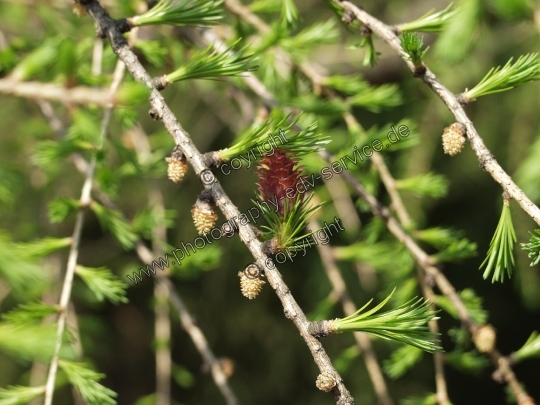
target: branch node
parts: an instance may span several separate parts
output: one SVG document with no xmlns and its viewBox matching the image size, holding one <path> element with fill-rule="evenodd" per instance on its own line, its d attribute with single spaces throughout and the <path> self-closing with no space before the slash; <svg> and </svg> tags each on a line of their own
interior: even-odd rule
<svg viewBox="0 0 540 405">
<path fill-rule="evenodd" d="M 204 154 L 203 155 L 203 162 L 207 167 L 212 168 L 219 168 L 222 163 L 224 162 L 221 156 L 221 155 L 220 151 L 212 151 Z"/>
<path fill-rule="evenodd" d="M 480 156 L 478 156 L 479 166 L 483 169 L 481 170 L 486 171 L 486 167 L 490 160 L 494 159 L 494 155 L 490 153 L 487 153 Z"/>
<path fill-rule="evenodd" d="M 95 36 L 99 38 L 104 39 L 106 38 L 106 34 L 105 29 L 98 24 L 96 24 L 95 27 Z"/>
<path fill-rule="evenodd" d="M 131 20 L 126 18 L 123 18 L 116 21 L 116 24 L 120 32 L 123 33 L 130 32 L 133 27 Z"/>
<path fill-rule="evenodd" d="M 349 24 L 351 24 L 356 18 L 352 10 L 346 9 L 345 9 L 343 14 L 342 17 L 342 22 L 343 22 L 348 25 Z"/>
<path fill-rule="evenodd" d="M 157 121 L 161 119 L 162 118 L 162 114 L 156 109 L 155 108 L 151 108 L 148 113 L 152 120 Z"/>
<path fill-rule="evenodd" d="M 461 106 L 465 106 L 466 105 L 472 101 L 467 95 L 467 92 L 463 92 L 455 96 L 457 101 L 458 101 Z"/>
<path fill-rule="evenodd" d="M 170 83 L 167 78 L 166 75 L 164 75 L 152 79 L 152 83 L 156 90 L 160 91 L 166 88 Z"/>
<path fill-rule="evenodd" d="M 364 36 L 371 36 L 372 34 L 372 30 L 366 25 L 362 25 L 360 29 L 361 35 Z"/>
<path fill-rule="evenodd" d="M 278 242 L 277 237 L 273 237 L 273 238 L 264 242 L 262 248 L 263 253 L 267 255 L 276 255 L 279 251 L 279 246 Z"/>
<path fill-rule="evenodd" d="M 231 220 L 224 222 L 221 227 L 221 230 L 223 234 L 227 237 L 231 237 L 238 233 L 239 228 L 238 227 L 234 220 Z"/>
<path fill-rule="evenodd" d="M 492 374 L 492 379 L 498 383 L 500 384 L 504 384 L 505 382 L 505 380 L 504 375 L 500 369 L 496 369 Z"/>
<path fill-rule="evenodd" d="M 332 321 L 326 320 L 322 320 L 320 321 L 310 322 L 307 329 L 308 333 L 317 338 L 325 337 L 329 336 L 334 333 L 332 326 Z"/>
<path fill-rule="evenodd" d="M 413 77 L 418 78 L 422 78 L 426 73 L 426 67 L 424 63 L 423 62 L 419 65 L 414 67 L 416 68 L 415 69 L 413 73 Z"/>
</svg>

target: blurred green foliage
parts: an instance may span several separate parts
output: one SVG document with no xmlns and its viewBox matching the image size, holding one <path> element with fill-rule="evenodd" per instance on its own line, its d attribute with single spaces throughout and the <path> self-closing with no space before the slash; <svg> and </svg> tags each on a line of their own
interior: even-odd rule
<svg viewBox="0 0 540 405">
<path fill-rule="evenodd" d="M 155 404 L 153 278 L 134 285 L 125 278 L 143 266 L 132 248 L 138 240 L 150 246 L 155 227 L 166 226 L 167 239 L 160 248 L 167 252 L 198 237 L 189 211 L 203 187 L 191 170 L 179 186 L 167 180 L 165 159 L 174 148 L 174 140 L 148 114 L 147 93 L 126 74 L 106 137 L 101 137 L 102 110 L 94 106 L 75 106 L 51 101 L 53 115 L 36 99 L 0 95 L 0 388 L 0 403 L 24 403 L 41 394 L 45 376 L 32 370 L 32 360 L 48 363 L 55 343 L 53 323 L 76 215 L 82 209 L 86 212 L 78 261 L 80 273 L 73 286 L 72 307 L 77 314 L 78 332 L 69 327 L 64 337 L 63 364 L 54 404 L 73 404 L 69 382 L 96 403 L 112 403 L 115 392 L 119 404 Z M 537 332 L 540 328 L 540 278 L 536 224 L 513 203 L 511 209 L 518 242 L 528 243 L 529 251 L 516 250 L 516 270 L 512 279 L 499 286 L 484 282 L 478 268 L 488 250 L 500 212 L 502 189 L 482 170 L 469 147 L 453 158 L 443 154 L 440 136 L 454 118 L 434 93 L 413 77 L 401 60 L 376 36 L 362 38 L 358 30 L 340 23 L 326 1 L 257 0 L 248 5 L 270 28 L 264 35 L 223 8 L 216 32 L 258 56 L 256 75 L 283 105 L 302 115 L 297 124 L 304 128 L 317 121 L 317 132 L 332 139 L 326 147 L 339 158 L 377 139 L 384 143 L 392 126 L 407 125 L 412 135 L 383 152 L 412 218 L 411 233 L 451 280 L 476 321 L 495 325 L 499 350 L 524 361 L 515 371 L 532 397 L 540 398 Z M 293 325 L 283 315 L 283 308 L 268 285 L 254 302 L 240 295 L 237 273 L 254 260 L 238 237 L 220 239 L 168 268 L 172 279 L 215 353 L 235 361 L 230 383 L 241 403 L 276 404 L 329 404 L 333 398 L 315 389 L 316 367 Z M 70 0 L 26 1 L 0 0 L 0 80 L 31 80 L 60 85 L 109 87 L 117 60 L 107 41 L 96 40 L 91 19 L 73 14 Z M 420 57 L 450 90 L 457 94 L 477 85 L 489 70 L 539 49 L 539 3 L 526 0 L 468 1 L 457 1 L 458 14 L 445 23 L 443 32 L 421 34 L 430 51 Z M 330 241 L 351 298 L 358 308 L 374 297 L 380 302 L 397 286 L 390 305 L 397 307 L 419 293 L 415 265 L 409 252 L 386 231 L 383 221 L 373 217 L 366 202 L 352 197 L 362 226 L 333 236 Z M 536 204 L 540 204 L 540 115 L 539 82 L 530 82 L 506 92 L 480 98 L 465 109 L 490 151 Z M 231 147 L 256 119 L 263 102 L 239 78 L 181 81 L 162 93 L 201 153 Z M 472 346 L 447 298 L 438 296 L 442 345 L 446 352 L 449 395 L 455 404 L 506 404 L 504 388 L 491 380 L 492 366 Z M 398 404 L 435 404 L 432 356 L 376 338 L 373 345 L 388 377 L 389 392 Z M 193 344 L 172 311 L 173 404 L 224 403 Z M 344 317 L 314 247 L 305 256 L 278 266 L 290 289 L 311 320 Z M 186 65 L 200 48 L 186 39 L 185 28 L 156 25 L 141 27 L 133 49 L 153 77 L 168 74 Z M 366 369 L 350 333 L 322 341 L 358 404 L 377 403 Z M 388 24 L 414 22 L 431 10 L 446 10 L 448 1 L 362 1 L 363 9 Z M 228 176 L 215 173 L 241 213 L 251 207 L 256 183 L 253 169 L 241 169 Z M 330 100 L 316 90 L 296 66 L 285 63 L 284 52 L 297 64 L 312 61 L 322 65 L 328 78 L 322 83 L 338 95 Z M 369 191 L 387 205 L 391 203 L 370 160 L 348 167 Z M 85 175 L 78 170 L 77 158 L 97 161 L 94 201 L 86 208 L 78 203 Z M 316 183 L 316 199 L 327 202 L 319 214 L 319 223 L 341 216 L 342 208 L 322 181 Z M 101 2 L 115 19 L 130 17 L 147 6 L 140 0 L 109 0 Z M 309 172 L 317 173 L 325 164 L 315 155 L 307 155 L 302 160 Z M 71 346 L 77 333 L 80 337 L 85 365 Z M 100 73 L 92 66 L 100 41 L 103 45 Z M 360 128 L 342 121 L 343 112 L 349 112 L 360 122 Z M 155 190 L 162 192 L 165 211 L 156 209 Z"/>
</svg>

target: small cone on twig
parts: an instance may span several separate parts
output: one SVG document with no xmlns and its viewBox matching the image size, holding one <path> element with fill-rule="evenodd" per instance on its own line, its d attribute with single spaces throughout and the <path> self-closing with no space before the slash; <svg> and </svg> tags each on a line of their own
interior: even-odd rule
<svg viewBox="0 0 540 405">
<path fill-rule="evenodd" d="M 479 352 L 486 353 L 490 352 L 494 349 L 496 339 L 496 335 L 495 331 L 491 325 L 486 324 L 479 327 L 476 331 L 473 336 L 473 340 Z"/>
<path fill-rule="evenodd" d="M 188 171 L 188 167 L 187 162 L 183 154 L 177 146 L 176 146 L 171 156 L 166 158 L 165 159 L 168 164 L 167 173 L 169 179 L 176 183 L 181 182 Z"/>
<path fill-rule="evenodd" d="M 247 266 L 243 272 L 239 272 L 238 275 L 240 278 L 240 285 L 242 294 L 249 299 L 253 299 L 256 298 L 262 289 L 263 285 L 267 282 L 261 279 L 262 273 L 260 269 L 257 265 L 253 263 Z"/>
<path fill-rule="evenodd" d="M 461 152 L 464 147 L 466 140 L 465 134 L 465 130 L 464 126 L 460 123 L 455 123 L 445 128 L 442 136 L 442 140 L 444 153 L 453 156 Z"/>
<path fill-rule="evenodd" d="M 335 379 L 330 375 L 325 373 L 321 374 L 319 374 L 316 381 L 316 387 L 321 390 L 325 392 L 329 392 L 330 391 L 335 387 L 336 383 Z"/>
<path fill-rule="evenodd" d="M 209 192 L 205 190 L 198 197 L 196 202 L 193 207 L 191 211 L 194 224 L 197 230 L 200 235 L 204 235 L 210 232 L 214 227 L 218 216 L 214 209 L 214 202 L 213 198 Z"/>
</svg>

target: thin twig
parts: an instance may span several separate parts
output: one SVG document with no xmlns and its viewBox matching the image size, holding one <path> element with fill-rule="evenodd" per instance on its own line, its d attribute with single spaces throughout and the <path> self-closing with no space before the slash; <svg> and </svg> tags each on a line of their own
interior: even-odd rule
<svg viewBox="0 0 540 405">
<path fill-rule="evenodd" d="M 61 139 L 65 136 L 66 131 L 64 126 L 61 120 L 55 112 L 50 102 L 42 99 L 37 99 L 35 100 L 42 112 L 42 113 L 49 123 L 49 125 L 58 138 Z"/>
<path fill-rule="evenodd" d="M 78 257 L 82 230 L 85 214 L 84 208 L 77 213 L 72 239 L 61 296 L 59 304 L 59 311 L 56 341 L 54 353 L 51 362 L 47 379 L 44 405 L 52 405 L 60 349 L 62 344 L 62 339 L 67 317 L 68 306 L 70 299 L 74 275 Z M 87 169 L 80 199 L 81 207 L 87 207 L 91 201 L 91 193 L 94 175 L 96 167 L 96 159 L 94 155 Z M 112 97 L 118 88 L 123 77 L 124 71 L 124 64 L 119 61 L 116 66 L 113 81 L 110 88 L 108 99 Z M 105 137 L 106 133 L 112 114 L 113 106 L 109 104 L 104 113 L 101 125 L 101 138 Z"/>
<path fill-rule="evenodd" d="M 228 405 L 238 405 L 239 402 L 227 383 L 227 378 L 219 361 L 209 349 L 208 343 L 204 335 L 201 331 L 195 324 L 192 317 L 184 303 L 172 284 L 169 279 L 159 279 L 158 283 L 163 283 L 169 291 L 171 296 L 170 298 L 171 302 L 179 314 L 180 320 L 185 330 L 187 331 L 198 350 L 201 354 L 206 364 L 210 365 L 212 375 L 216 384 L 225 398 Z"/>
<path fill-rule="evenodd" d="M 133 53 L 116 24 L 96 0 L 85 0 L 80 2 L 98 25 L 98 31 L 107 36 L 110 41 L 113 50 L 124 63 L 132 75 L 136 80 L 144 83 L 151 89 L 150 100 L 154 113 L 161 119 L 166 129 L 172 136 L 196 174 L 214 198 L 216 204 L 228 220 L 234 223 L 240 214 L 238 210 L 204 162 L 202 155 L 192 142 L 188 133 L 183 129 L 159 92 L 154 87 L 152 79 Z M 333 392 L 336 403 L 342 405 L 355 403 L 352 397 L 346 388 L 340 375 L 334 368 L 328 355 L 319 341 L 308 332 L 309 322 L 304 313 L 293 297 L 277 268 L 272 270 L 266 267 L 266 261 L 270 259 L 263 253 L 262 244 L 249 226 L 243 226 L 238 223 L 240 238 L 250 251 L 259 267 L 264 270 L 269 284 L 274 289 L 284 308 L 285 316 L 294 323 L 307 345 L 320 371 L 333 377 L 336 382 Z"/>
<path fill-rule="evenodd" d="M 523 389 L 521 385 L 517 379 L 511 367 L 507 357 L 501 355 L 498 350 L 494 349 L 488 354 L 492 360 L 492 362 L 498 366 L 498 370 L 502 375 L 504 379 L 508 384 L 512 391 L 516 399 L 518 405 L 535 405 L 534 399 L 527 394 Z"/>
<path fill-rule="evenodd" d="M 360 228 L 361 222 L 359 217 L 356 212 L 356 209 L 345 184 L 342 178 L 338 176 L 333 176 L 329 179 L 323 179 L 323 180 L 335 207 L 339 217 L 343 219 L 348 224 L 347 231 L 354 235 L 355 235 Z"/>
<path fill-rule="evenodd" d="M 426 65 L 425 73 L 415 75 L 421 78 L 439 97 L 446 105 L 457 121 L 466 127 L 467 137 L 481 167 L 490 174 L 493 178 L 522 208 L 536 223 L 540 225 L 540 210 L 513 181 L 498 163 L 495 158 L 487 148 L 455 95 L 442 84 Z M 383 23 L 349 1 L 333 0 L 336 4 L 344 8 L 348 13 L 353 15 L 376 35 L 385 41 L 403 60 L 412 72 L 417 72 L 407 53 L 401 48 L 401 42 L 394 28 Z"/>
<path fill-rule="evenodd" d="M 378 169 L 382 180 L 388 192 L 397 215 L 403 225 L 408 225 L 411 223 L 411 219 L 399 194 L 397 191 L 396 182 L 389 171 L 383 159 L 379 154 L 375 153 L 372 157 L 373 165 Z M 362 350 L 366 353 L 365 358 L 366 365 L 380 402 L 380 404 L 392 399 L 385 393 L 386 389 L 384 379 L 378 363 L 373 353 L 370 349 L 371 345 L 368 337 L 361 334 L 355 334 L 355 337 Z M 440 404 L 447 404 L 448 398 L 444 373 L 444 355 L 435 352 L 434 359 L 436 374 L 437 399 Z M 323 81 L 322 76 L 316 73 L 316 69 L 302 70 L 308 74 L 314 85 Z M 343 116 L 345 121 L 348 126 L 361 127 L 355 117 L 349 113 L 344 113 Z M 438 324 L 436 320 L 432 320 L 429 324 L 430 330 L 436 334 L 438 331 Z M 338 96 L 330 89 L 323 88 L 323 91 L 330 100 Z M 321 252 L 321 256 L 326 269 L 331 268 L 329 263 L 325 263 L 324 255 Z M 241 15 L 246 15 L 251 12 L 243 10 Z M 350 301 L 349 309 L 354 309 L 354 305 Z M 332 191 L 329 186 L 328 182 L 326 182 L 327 187 L 332 195 Z M 219 40 L 215 39 L 211 42 L 219 44 Z M 341 177 L 334 177 L 330 180 L 341 179 Z M 302 66 L 309 66 L 310 64 L 306 62 Z M 238 12 L 244 6 L 236 8 Z M 336 289 L 336 285 L 334 285 L 334 291 L 341 291 Z M 436 308 L 432 304 L 432 310 Z M 368 351 L 365 349 L 369 345 Z M 264 86 L 261 82 L 260 86 Z"/>
<path fill-rule="evenodd" d="M 438 405 L 447 405 L 451 403 L 448 395 L 447 384 L 445 377 L 444 364 L 445 361 L 443 352 L 438 351 L 433 353 L 434 360 L 436 391 L 436 397 Z M 431 286 L 427 281 L 424 272 L 419 269 L 418 276 L 424 297 L 430 301 L 430 311 L 436 311 L 436 307 L 434 303 L 436 298 L 436 296 Z M 437 320 L 433 319 L 428 324 L 431 333 L 435 335 L 439 334 L 439 328 Z"/>
<path fill-rule="evenodd" d="M 171 376 L 172 370 L 171 347 L 171 333 L 169 305 L 170 295 L 169 289 L 162 283 L 154 283 L 154 296 L 155 302 L 154 307 L 155 319 L 154 323 L 156 346 L 155 352 L 156 366 L 156 405 L 170 405 L 171 401 Z M 144 162 L 151 159 L 151 147 L 147 137 L 140 128 L 128 132 L 139 157 L 139 161 Z M 163 222 L 161 222 L 152 228 L 152 249 L 154 257 L 162 257 L 164 253 L 164 247 L 167 241 L 167 235 L 166 228 Z M 163 196 L 159 187 L 155 181 L 148 181 L 147 183 L 150 190 L 149 195 L 149 205 L 157 216 L 164 218 L 165 212 Z M 166 278 L 168 274 L 160 272 L 156 274 L 156 278 Z"/>
<path fill-rule="evenodd" d="M 154 324 L 156 345 L 155 353 L 156 365 L 156 405 L 169 405 L 171 401 L 170 397 L 171 393 L 171 376 L 172 368 L 171 351 L 170 347 L 171 343 L 171 337 L 170 316 L 168 303 L 170 299 L 170 294 L 168 288 L 162 283 L 154 283 L 154 296 L 155 302 L 154 306 L 155 320 Z M 143 162 L 148 161 L 151 157 L 151 148 L 147 138 L 140 128 L 129 132 L 140 161 Z M 164 253 L 164 247 L 167 240 L 166 228 L 162 222 L 152 229 L 152 249 L 154 257 L 161 257 Z M 154 211 L 159 211 L 156 215 L 164 217 L 164 207 L 163 196 L 157 184 L 150 180 L 147 185 L 150 189 L 149 196 L 149 203 Z M 163 278 L 167 276 L 165 273 L 157 273 L 156 278 Z"/>
<path fill-rule="evenodd" d="M 169 405 L 171 392 L 171 379 L 172 365 L 170 344 L 171 340 L 171 333 L 169 308 L 168 303 L 171 298 L 169 290 L 162 283 L 155 283 L 154 288 L 155 306 L 154 310 L 155 314 L 155 325 L 156 351 L 155 355 L 156 361 L 156 405 Z M 163 273 L 156 276 L 160 278 L 164 277 Z"/>
<path fill-rule="evenodd" d="M 54 386 L 58 364 L 58 357 L 62 342 L 62 338 L 64 330 L 75 268 L 77 263 L 82 229 L 85 214 L 82 208 L 77 214 L 74 230 L 72 237 L 72 243 L 69 254 L 59 307 L 60 315 L 59 313 L 55 350 L 50 366 L 47 380 L 45 396 L 45 405 L 51 405 L 54 391 Z M 85 180 L 81 196 L 79 201 L 83 207 L 88 205 L 91 200 L 90 195 L 96 162 L 93 158 L 86 173 Z"/>
<path fill-rule="evenodd" d="M 68 105 L 71 104 L 92 104 L 103 107 L 118 103 L 114 96 L 110 93 L 108 89 L 102 89 L 80 86 L 68 88 L 52 83 L 30 82 L 17 81 L 11 78 L 0 79 L 0 93 L 6 94 L 19 97 L 34 99 L 38 98 L 43 100 L 58 101 Z"/>
<path fill-rule="evenodd" d="M 378 171 L 381 179 L 389 195 L 392 202 L 391 206 L 396 213 L 399 220 L 405 228 L 411 225 L 412 221 L 410 216 L 397 189 L 397 184 L 390 172 L 386 164 L 382 155 L 378 153 L 373 153 L 371 160 Z"/>
</svg>

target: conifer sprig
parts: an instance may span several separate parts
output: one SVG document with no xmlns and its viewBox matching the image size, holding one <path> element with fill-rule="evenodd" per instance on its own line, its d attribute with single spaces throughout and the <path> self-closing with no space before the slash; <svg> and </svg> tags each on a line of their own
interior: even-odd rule
<svg viewBox="0 0 540 405">
<path fill-rule="evenodd" d="M 93 211 L 96 215 L 102 227 L 110 231 L 124 249 L 130 249 L 138 238 L 138 237 L 132 230 L 131 226 L 125 221 L 121 212 L 117 210 L 109 209 L 94 201 L 90 206 Z"/>
<path fill-rule="evenodd" d="M 282 26 L 294 28 L 295 27 L 299 17 L 298 10 L 293 0 L 282 0 L 281 19 Z"/>
<path fill-rule="evenodd" d="M 514 87 L 528 82 L 540 79 L 540 60 L 537 53 L 520 56 L 514 64 L 512 64 L 513 57 L 501 68 L 500 66 L 491 69 L 481 81 L 480 83 L 470 90 L 466 90 L 462 96 L 464 100 L 471 101 L 481 96 L 501 92 L 512 89 Z"/>
<path fill-rule="evenodd" d="M 448 188 L 448 180 L 443 176 L 429 172 L 427 173 L 403 179 L 396 180 L 396 186 L 398 190 L 405 191 L 409 191 L 419 196 L 427 196 L 435 198 L 443 197 L 447 194 Z"/>
<path fill-rule="evenodd" d="M 219 52 L 214 49 L 214 45 L 212 44 L 204 50 L 196 52 L 193 56 L 187 63 L 171 73 L 165 76 L 167 82 L 171 83 L 183 80 L 194 79 L 214 79 L 221 76 L 237 76 L 244 72 L 256 70 L 259 67 L 256 64 L 257 58 L 253 58 L 253 54 L 246 54 L 246 47 L 234 52 L 234 46 L 238 41 L 223 52 Z"/>
<path fill-rule="evenodd" d="M 8 313 L 2 316 L 6 322 L 13 324 L 15 326 L 20 326 L 39 323 L 47 316 L 54 313 L 57 313 L 59 310 L 58 306 L 49 305 L 42 302 L 31 302 L 33 303 L 22 304 Z"/>
<path fill-rule="evenodd" d="M 26 80 L 39 74 L 47 71 L 50 66 L 57 60 L 58 54 L 58 50 L 62 40 L 58 37 L 54 37 L 46 40 L 39 46 L 23 58 L 11 73 L 11 77 L 17 80 Z"/>
<path fill-rule="evenodd" d="M 511 278 L 512 272 L 514 265 L 514 246 L 517 240 L 511 217 L 510 206 L 509 200 L 505 199 L 500 219 L 485 259 L 480 266 L 480 268 L 487 266 L 482 277 L 486 280 L 493 272 L 492 283 L 496 281 L 503 282 L 505 277 L 505 270 L 508 278 Z"/>
<path fill-rule="evenodd" d="M 345 331 L 360 331 L 373 334 L 382 338 L 394 340 L 419 348 L 428 352 L 432 352 L 442 350 L 438 345 L 438 341 L 433 334 L 429 330 L 427 323 L 434 319 L 438 319 L 435 315 L 436 311 L 430 311 L 428 302 L 422 298 L 414 298 L 407 302 L 392 310 L 376 314 L 390 299 L 395 292 L 395 288 L 388 297 L 372 309 L 365 311 L 367 307 L 371 304 L 372 299 L 365 305 L 353 314 L 344 318 L 327 321 L 329 323 L 328 330 L 332 333 L 337 333 Z"/>
<path fill-rule="evenodd" d="M 424 43 L 423 41 L 423 37 L 421 38 L 415 33 L 411 34 L 403 31 L 401 44 L 405 52 L 408 54 L 409 58 L 416 67 L 421 67 L 423 59 L 429 49 L 429 46 L 423 50 L 422 49 Z"/>
<path fill-rule="evenodd" d="M 288 36 L 281 39 L 280 46 L 287 50 L 290 54 L 290 56 L 296 59 L 305 54 L 307 50 L 317 47 L 325 43 L 331 43 L 338 38 L 339 32 L 336 28 L 334 20 L 329 20 L 323 23 L 317 23 L 310 26 L 293 36 Z"/>
<path fill-rule="evenodd" d="M 200 0 L 160 0 L 156 5 L 142 15 L 132 17 L 130 20 L 132 26 L 140 26 L 156 24 L 160 24 L 180 26 L 206 26 L 216 24 L 222 18 L 220 6 L 224 0 L 198 1 Z"/>
<path fill-rule="evenodd" d="M 0 350 L 19 358 L 32 361 L 37 360 L 44 362 L 49 362 L 54 352 L 56 333 L 54 325 L 47 325 L 36 323 L 35 320 L 23 319 L 19 315 L 15 315 L 16 322 L 0 322 Z M 63 350 L 62 350 L 62 355 L 72 355 Z"/>
<path fill-rule="evenodd" d="M 77 363 L 60 360 L 59 365 L 66 374 L 71 384 L 78 390 L 82 397 L 88 405 L 116 405 L 117 401 L 113 398 L 118 395 L 113 391 L 100 384 L 98 381 L 102 379 L 105 375 L 89 369 L 87 365 L 83 363 Z"/>
<path fill-rule="evenodd" d="M 397 86 L 390 84 L 383 84 L 376 87 L 374 86 L 366 86 L 364 90 L 358 92 L 345 100 L 355 106 L 362 107 L 373 112 L 379 112 L 384 108 L 391 108 L 402 104 L 402 98 Z"/>
<path fill-rule="evenodd" d="M 69 246 L 71 245 L 71 237 L 62 238 L 46 237 L 31 242 L 15 244 L 15 248 L 22 254 L 33 257 L 40 257 L 45 256 L 51 253 Z"/>
<path fill-rule="evenodd" d="M 269 119 L 260 126 L 255 125 L 251 128 L 234 144 L 230 147 L 220 151 L 220 157 L 226 161 L 240 155 L 246 155 L 250 150 L 257 151 L 265 151 L 263 144 L 269 141 L 273 141 L 276 146 L 290 151 L 297 156 L 301 156 L 313 152 L 321 150 L 323 146 L 330 142 L 329 136 L 320 134 L 315 132 L 318 126 L 317 122 L 314 122 L 297 133 L 291 133 L 290 130 L 298 121 L 299 117 L 288 123 L 291 114 L 287 115 L 280 114 L 279 116 Z M 276 139 L 281 143 L 278 146 Z M 271 149 L 267 153 L 273 153 Z"/>
<path fill-rule="evenodd" d="M 124 303 L 128 302 L 126 295 L 126 291 L 127 285 L 119 279 L 107 268 L 89 268 L 78 265 L 76 268 L 76 272 L 84 281 L 90 289 L 95 294 L 98 301 L 102 301 L 106 298 L 111 302 L 116 304 L 120 302 Z"/>
<path fill-rule="evenodd" d="M 49 203 L 48 210 L 48 215 L 51 223 L 56 223 L 64 221 L 69 215 L 73 214 L 78 211 L 82 207 L 79 201 L 72 198 L 66 197 L 57 197 Z"/>
<path fill-rule="evenodd" d="M 280 250 L 288 249 L 292 251 L 305 248 L 305 246 L 312 246 L 308 238 L 315 232 L 301 233 L 306 227 L 310 217 L 322 206 L 322 204 L 312 205 L 311 201 L 314 194 L 310 194 L 302 203 L 290 204 L 291 208 L 287 209 L 283 216 L 261 204 L 261 211 L 269 226 L 262 226 L 263 232 L 263 237 L 268 240 L 275 237 Z"/>
<path fill-rule="evenodd" d="M 512 359 L 518 362 L 522 361 L 529 358 L 536 357 L 540 357 L 540 334 L 536 331 L 531 334 L 531 335 L 522 347 L 511 355 Z"/>
<path fill-rule="evenodd" d="M 405 345 L 394 351 L 389 359 L 384 361 L 384 372 L 392 379 L 396 379 L 402 376 L 423 358 L 423 351 L 413 346 Z"/>
<path fill-rule="evenodd" d="M 529 232 L 530 236 L 530 243 L 521 243 L 521 248 L 524 250 L 529 252 L 528 255 L 529 259 L 531 259 L 531 263 L 530 266 L 534 266 L 540 262 L 540 229 L 535 230 L 538 236 L 534 235 L 533 233 Z"/>
<path fill-rule="evenodd" d="M 363 66 L 368 66 L 373 67 L 376 65 L 379 53 L 375 50 L 371 33 L 370 31 L 369 33 L 364 35 L 360 43 L 356 45 L 353 45 L 346 48 L 350 49 L 365 48 L 365 54 L 363 62 Z"/>
<path fill-rule="evenodd" d="M 44 394 L 45 390 L 45 386 L 28 387 L 26 386 L 11 386 L 6 389 L 0 388 L 0 405 L 25 405 L 29 403 L 34 399 Z"/>
<path fill-rule="evenodd" d="M 435 13 L 431 10 L 423 16 L 418 19 L 411 22 L 397 25 L 398 31 L 403 33 L 408 32 L 420 31 L 421 32 L 439 32 L 443 30 L 448 21 L 458 13 L 459 9 L 457 8 L 453 8 L 452 2 L 447 8 L 439 12 Z"/>
</svg>

